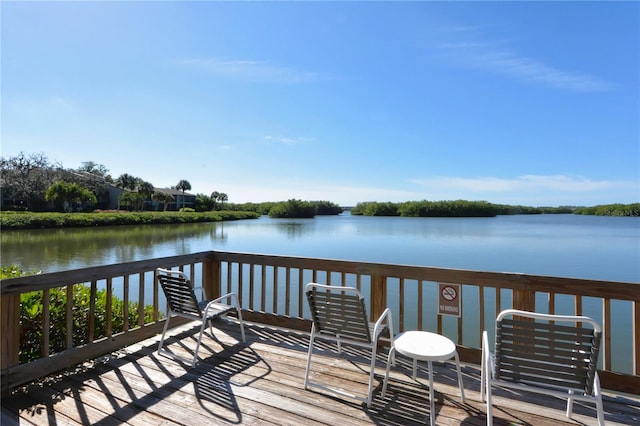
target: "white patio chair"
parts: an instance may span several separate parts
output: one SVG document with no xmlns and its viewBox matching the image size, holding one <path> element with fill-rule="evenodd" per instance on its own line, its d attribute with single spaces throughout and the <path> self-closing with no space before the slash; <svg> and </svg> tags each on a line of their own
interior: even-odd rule
<svg viewBox="0 0 640 426">
<path fill-rule="evenodd" d="M 195 366 L 198 359 L 198 353 L 206 324 L 208 323 L 213 337 L 212 320 L 235 311 L 239 322 L 243 342 L 246 342 L 245 331 L 237 295 L 233 293 L 229 293 L 210 301 L 198 299 L 191 283 L 183 272 L 159 268 L 156 271 L 156 277 L 163 290 L 169 306 L 168 316 L 165 323 L 157 352 L 183 361 Z M 187 360 L 162 348 L 170 321 L 173 316 L 185 318 L 201 322 L 201 325 L 194 354 L 193 360 Z M 204 299 L 204 291 L 201 298 Z"/>
<path fill-rule="evenodd" d="M 375 323 L 369 323 L 364 300 L 361 294 L 356 288 L 340 286 L 332 286 L 314 283 L 307 283 L 305 291 L 311 312 L 313 322 L 311 331 L 304 383 L 304 388 L 317 387 L 338 394 L 350 397 L 366 403 L 370 408 L 372 400 L 373 384 L 378 342 L 383 333 L 388 332 L 391 347 L 393 343 L 393 328 L 391 311 L 387 308 Z M 348 344 L 370 349 L 371 353 L 370 371 L 367 397 L 362 397 L 343 390 L 327 386 L 310 380 L 309 375 L 314 344 L 316 338 L 328 340 L 337 343 L 338 354 L 342 349 L 341 344 Z"/>
<path fill-rule="evenodd" d="M 542 314 L 510 309 L 501 312 L 496 318 L 495 354 L 490 353 L 487 331 L 483 332 L 482 347 L 481 397 L 484 401 L 486 388 L 487 414 L 487 425 L 492 425 L 492 386 L 505 387 L 522 391 L 532 391 L 567 399 L 566 417 L 571 417 L 574 399 L 595 402 L 599 426 L 604 424 L 604 417 L 601 390 L 597 371 L 597 365 L 602 333 L 599 324 L 589 317 Z"/>
</svg>

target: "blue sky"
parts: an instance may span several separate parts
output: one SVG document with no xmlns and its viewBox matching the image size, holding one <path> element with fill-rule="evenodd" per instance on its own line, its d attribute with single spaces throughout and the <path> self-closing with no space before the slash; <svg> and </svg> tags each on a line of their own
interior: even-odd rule
<svg viewBox="0 0 640 426">
<path fill-rule="evenodd" d="M 52 161 L 74 169 L 89 160 L 105 165 L 114 178 L 126 172 L 164 188 L 188 179 L 194 193 L 226 192 L 230 201 L 327 200 L 348 206 L 364 201 L 450 200 L 461 199 L 536 206 L 587 205 L 640 202 L 640 2 L 23 2 L 1 2 L 1 156 L 43 153 Z"/>
</svg>

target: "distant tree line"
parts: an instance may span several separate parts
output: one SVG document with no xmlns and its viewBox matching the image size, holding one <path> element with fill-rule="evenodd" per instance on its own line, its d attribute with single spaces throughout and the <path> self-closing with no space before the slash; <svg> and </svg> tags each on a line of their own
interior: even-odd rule
<svg viewBox="0 0 640 426">
<path fill-rule="evenodd" d="M 152 201 L 156 209 L 165 209 L 176 200 L 167 192 L 157 191 L 151 183 L 127 173 L 113 179 L 105 166 L 92 161 L 84 162 L 76 169 L 66 169 L 57 163 L 51 163 L 44 154 L 27 155 L 21 153 L 14 157 L 0 158 L 0 184 L 3 210 L 43 212 L 47 211 L 86 212 L 100 208 L 100 201 L 105 199 L 108 184 L 124 190 L 118 201 L 117 210 L 123 208 L 129 211 L 141 211 L 149 208 Z M 486 201 L 425 201 L 389 202 L 359 202 L 351 211 L 352 215 L 419 217 L 493 217 L 497 215 L 528 214 L 550 214 L 567 213 L 614 216 L 640 216 L 640 203 L 630 204 L 613 204 L 590 207 L 561 206 L 557 207 L 542 207 L 514 206 L 490 203 Z M 209 195 L 197 193 L 192 206 L 175 206 L 177 210 L 202 212 L 228 210 L 235 211 L 249 211 L 273 217 L 313 217 L 317 215 L 336 215 L 343 212 L 343 208 L 331 201 L 305 201 L 294 199 L 285 201 L 254 203 L 228 203 L 229 196 L 222 192 L 214 191 Z M 172 188 L 183 192 L 183 201 L 185 192 L 191 190 L 191 184 L 183 178 Z"/>
<path fill-rule="evenodd" d="M 486 201 L 468 201 L 464 200 L 442 201 L 424 201 L 410 201 L 397 203 L 389 202 L 366 202 L 358 203 L 351 211 L 351 215 L 380 216 L 423 217 L 494 217 L 498 215 L 533 214 L 584 214 L 618 216 L 639 216 L 640 204 L 618 204 L 590 207 L 574 207 L 570 206 L 550 207 L 533 207 L 517 205 L 515 206 L 490 203 Z"/>
<path fill-rule="evenodd" d="M 592 207 L 582 207 L 575 210 L 575 214 L 606 216 L 631 216 L 640 217 L 640 203 L 634 203 L 632 204 L 616 204 L 600 205 Z"/>
<path fill-rule="evenodd" d="M 252 203 L 230 204 L 226 208 L 230 210 L 249 211 L 257 212 L 262 215 L 268 215 L 274 218 L 311 218 L 317 215 L 339 215 L 345 210 L 337 204 L 329 201 L 304 201 L 296 199 L 290 199 L 286 201 L 272 202 Z"/>
</svg>

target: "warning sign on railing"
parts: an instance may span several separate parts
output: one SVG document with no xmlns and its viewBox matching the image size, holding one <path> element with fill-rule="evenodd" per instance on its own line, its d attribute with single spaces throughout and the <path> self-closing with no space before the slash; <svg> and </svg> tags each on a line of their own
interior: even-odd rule
<svg viewBox="0 0 640 426">
<path fill-rule="evenodd" d="M 442 283 L 438 283 L 439 296 L 438 309 L 438 315 L 451 315 L 460 317 L 461 313 L 461 288 L 460 284 Z"/>
</svg>

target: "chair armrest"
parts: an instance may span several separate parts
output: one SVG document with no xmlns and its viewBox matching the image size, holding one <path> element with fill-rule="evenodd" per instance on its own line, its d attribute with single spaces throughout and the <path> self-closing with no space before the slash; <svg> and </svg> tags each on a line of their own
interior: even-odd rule
<svg viewBox="0 0 640 426">
<path fill-rule="evenodd" d="M 380 316 L 376 322 L 374 326 L 374 336 L 378 336 L 381 331 L 381 328 L 385 322 L 387 327 L 389 328 L 389 332 L 391 344 L 393 344 L 394 336 L 393 324 L 392 313 L 390 309 L 386 308 Z"/>
<path fill-rule="evenodd" d="M 239 302 L 237 294 L 233 292 L 229 293 L 221 296 L 215 299 L 208 301 L 208 303 L 219 303 L 224 300 L 227 300 L 226 304 L 231 304 L 235 307 L 239 309 Z"/>
<path fill-rule="evenodd" d="M 482 335 L 482 361 L 481 359 L 482 364 L 485 368 L 491 366 L 490 361 L 491 363 L 491 352 L 489 344 L 488 334 L 489 333 L 485 330 Z"/>
<path fill-rule="evenodd" d="M 487 391 L 486 386 L 488 389 L 487 383 L 492 379 L 490 371 L 490 349 L 489 345 L 488 334 L 486 330 L 484 330 L 482 336 L 482 347 L 481 370 L 481 376 L 480 391 L 481 401 L 485 401 L 485 392 Z"/>
</svg>

